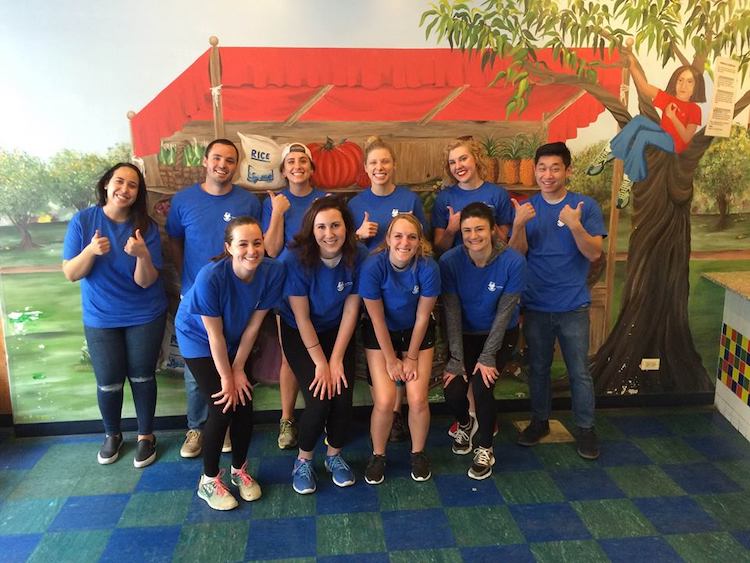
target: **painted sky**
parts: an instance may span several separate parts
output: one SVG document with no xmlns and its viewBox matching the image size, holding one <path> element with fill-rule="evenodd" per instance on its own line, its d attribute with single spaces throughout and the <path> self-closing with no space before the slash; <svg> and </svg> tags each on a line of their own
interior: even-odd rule
<svg viewBox="0 0 750 563">
<path fill-rule="evenodd" d="M 0 0 L 0 69 L 5 82 L 0 94 L 0 147 L 18 148 L 45 158 L 63 148 L 99 152 L 116 143 L 130 140 L 126 111 L 141 109 L 184 69 L 209 47 L 208 36 L 217 35 L 222 46 L 392 47 L 427 48 L 439 46 L 425 40 L 418 18 L 430 6 L 427 0 L 111 0 L 106 2 L 87 0 Z M 609 136 L 615 132 L 614 120 L 605 114 L 572 144 L 572 149 Z"/>
</svg>

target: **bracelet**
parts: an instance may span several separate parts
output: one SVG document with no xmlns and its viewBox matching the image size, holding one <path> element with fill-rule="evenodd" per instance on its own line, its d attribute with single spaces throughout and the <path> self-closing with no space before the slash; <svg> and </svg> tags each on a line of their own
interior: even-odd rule
<svg viewBox="0 0 750 563">
<path fill-rule="evenodd" d="M 320 344 L 319 342 L 314 345 L 307 347 L 305 348 L 308 350 L 312 349 L 318 346 L 320 346 Z"/>
<path fill-rule="evenodd" d="M 409 359 L 413 361 L 418 361 L 418 358 L 414 358 L 410 357 L 407 353 L 407 359 Z"/>
</svg>

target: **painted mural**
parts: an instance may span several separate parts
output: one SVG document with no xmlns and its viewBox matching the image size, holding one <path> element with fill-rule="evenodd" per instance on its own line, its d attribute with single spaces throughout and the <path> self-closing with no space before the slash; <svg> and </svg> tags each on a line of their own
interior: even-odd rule
<svg viewBox="0 0 750 563">
<path fill-rule="evenodd" d="M 240 133 L 273 141 L 315 143 L 328 153 L 347 143 L 359 148 L 369 135 L 378 134 L 391 142 L 397 153 L 397 180 L 419 194 L 428 212 L 443 184 L 442 149 L 451 138 L 470 135 L 482 143 L 490 176 L 521 201 L 536 191 L 528 163 L 537 145 L 548 140 L 567 140 L 574 151 L 573 189 L 593 196 L 603 209 L 610 233 L 605 257 L 591 275 L 593 372 L 599 395 L 708 391 L 715 386 L 723 291 L 699 277 L 706 271 L 750 270 L 750 144 L 745 107 L 750 97 L 738 89 L 729 137 L 706 135 L 716 56 L 735 57 L 742 80 L 749 60 L 737 38 L 750 32 L 720 33 L 748 17 L 744 10 L 709 13 L 717 32 L 710 41 L 697 31 L 693 10 L 712 9 L 701 2 L 659 2 L 660 14 L 652 13 L 653 2 L 603 2 L 565 7 L 556 2 L 531 2 L 523 13 L 511 2 L 493 1 L 468 8 L 447 3 L 385 8 L 377 17 L 389 39 L 385 47 L 372 35 L 331 40 L 332 32 L 372 14 L 362 6 L 344 9 L 333 19 L 309 13 L 315 25 L 301 45 L 290 42 L 283 26 L 273 22 L 266 42 L 224 22 L 213 21 L 211 42 L 198 20 L 182 15 L 178 27 L 190 29 L 177 44 L 161 41 L 149 46 L 149 56 L 180 52 L 168 69 L 154 64 L 149 81 L 131 70 L 145 59 L 144 53 L 125 50 L 124 79 L 139 95 L 120 98 L 121 108 L 98 103 L 92 91 L 77 84 L 61 84 L 61 97 L 80 99 L 78 111 L 56 121 L 71 129 L 55 147 L 40 147 L 32 135 L 0 136 L 0 286 L 14 420 L 17 424 L 98 419 L 94 379 L 83 335 L 79 287 L 66 281 L 60 270 L 62 242 L 70 215 L 93 204 L 95 179 L 112 163 L 132 159 L 145 169 L 151 216 L 163 227 L 171 195 L 202 178 L 202 150 L 213 137 L 226 136 L 241 145 Z M 700 115 L 681 151 L 650 147 L 640 154 L 641 176 L 628 168 L 632 142 L 620 153 L 615 135 L 645 120 L 647 128 L 684 109 L 657 102 L 652 89 L 670 91 L 668 76 L 686 69 L 706 83 L 705 99 L 689 99 Z M 183 415 L 185 402 L 179 352 L 168 329 L 160 359 L 158 415 Z M 256 409 L 278 409 L 277 352 L 272 326 L 264 335 Z M 527 397 L 525 351 L 522 345 L 495 390 L 498 398 Z M 342 178 L 319 171 L 318 187 L 353 195 L 367 183 L 355 164 Z M 103 112 L 118 124 L 108 138 L 91 141 L 72 132 Z M 179 294 L 177 276 L 167 252 L 164 275 L 174 310 Z M 48 30 L 36 38 L 43 45 L 77 43 L 69 32 Z M 444 356 L 436 355 L 431 401 L 442 400 L 439 381 Z M 555 361 L 555 392 L 567 393 L 565 366 Z M 103 81 L 118 84 L 105 61 L 93 61 Z M 104 19 L 113 24 L 124 14 L 124 5 L 110 8 Z M 355 404 L 370 404 L 365 382 L 356 389 Z M 623 162 L 632 186 L 627 203 L 622 186 Z M 332 156 L 325 168 L 342 170 L 350 165 Z M 78 61 L 63 49 L 72 73 L 78 77 Z M 42 6 L 34 1 L 25 9 L 29 20 Z M 133 416 L 131 400 L 126 396 L 124 416 Z M 265 198 L 268 186 L 247 187 Z M 642 360 L 659 359 L 656 370 Z M 276 10 L 299 9 L 292 2 Z M 137 35 L 137 25 L 125 24 Z"/>
</svg>

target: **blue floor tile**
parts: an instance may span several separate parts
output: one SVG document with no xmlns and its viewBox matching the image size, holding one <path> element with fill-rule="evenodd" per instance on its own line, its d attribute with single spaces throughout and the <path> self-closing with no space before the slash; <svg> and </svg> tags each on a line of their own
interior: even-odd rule
<svg viewBox="0 0 750 563">
<path fill-rule="evenodd" d="M 533 448 L 523 447 L 513 443 L 501 443 L 494 446 L 494 455 L 496 459 L 496 463 L 493 468 L 493 472 L 514 471 L 512 472 L 543 469 L 543 465 L 539 459 L 535 454 Z"/>
<path fill-rule="evenodd" d="M 719 524 L 700 507 L 691 497 L 661 497 L 633 499 L 633 503 L 651 522 L 661 534 L 671 534 L 692 533 L 714 531 L 720 529 Z"/>
<path fill-rule="evenodd" d="M 524 544 L 518 545 L 496 546 L 464 548 L 460 550 L 463 560 L 474 563 L 495 563 L 499 562 L 508 563 L 533 563 L 536 561 L 528 546 Z"/>
<path fill-rule="evenodd" d="M 327 488 L 317 495 L 317 514 L 330 514 L 364 512 L 375 512 L 379 511 L 379 500 L 376 487 L 366 484 L 363 478 L 357 481 L 354 485 L 346 488 L 334 487 Z"/>
<path fill-rule="evenodd" d="M 669 476 L 689 494 L 711 494 L 735 492 L 742 490 L 740 486 L 711 463 L 694 463 L 690 464 L 662 465 L 662 467 Z"/>
<path fill-rule="evenodd" d="M 606 467 L 610 467 L 630 465 L 647 465 L 653 463 L 650 459 L 640 448 L 628 441 L 602 441 L 600 445 L 601 454 L 597 464 Z"/>
<path fill-rule="evenodd" d="M 609 418 L 613 425 L 623 432 L 627 437 L 632 438 L 665 437 L 673 434 L 666 425 L 657 418 L 650 416 L 639 416 L 613 416 Z"/>
<path fill-rule="evenodd" d="M 131 495 L 121 494 L 114 495 L 82 496 L 69 497 L 49 527 L 49 531 L 61 531 L 91 529 L 104 529 L 116 526 Z"/>
<path fill-rule="evenodd" d="M 456 475 L 437 475 L 433 477 L 443 506 L 468 506 L 491 505 L 500 505 L 504 504 L 502 496 L 495 485 L 495 481 L 491 478 L 479 481 L 469 478 L 465 473 Z"/>
<path fill-rule="evenodd" d="M 22 563 L 26 561 L 38 544 L 42 537 L 42 534 L 24 534 L 22 535 L 0 535 L 0 559 L 5 563 Z"/>
<path fill-rule="evenodd" d="M 744 530 L 742 531 L 736 531 L 732 533 L 735 539 L 749 551 L 750 551 L 750 530 Z"/>
<path fill-rule="evenodd" d="M 354 555 L 346 554 L 348 555 L 328 556 L 320 557 L 316 558 L 319 563 L 349 563 L 353 562 L 360 563 L 388 563 L 390 560 L 387 553 L 365 553 L 359 554 Z"/>
<path fill-rule="evenodd" d="M 613 563 L 629 563 L 647 560 L 662 563 L 681 563 L 683 560 L 667 542 L 662 537 L 643 537 L 639 538 L 626 538 L 599 540 L 601 546 Z"/>
<path fill-rule="evenodd" d="M 316 523 L 314 517 L 260 520 L 254 520 L 250 522 L 250 526 L 245 556 L 248 560 L 263 559 L 279 559 L 301 557 L 315 557 L 317 552 L 316 535 Z"/>
<path fill-rule="evenodd" d="M 381 513 L 386 542 L 387 550 L 435 549 L 455 546 L 455 540 L 447 518 L 442 509 L 391 511 Z"/>
<path fill-rule="evenodd" d="M 591 535 L 572 507 L 566 503 L 548 503 L 550 504 L 514 505 L 509 506 L 510 512 L 528 542 L 560 541 L 590 539 Z"/>
<path fill-rule="evenodd" d="M 121 528 L 113 530 L 99 563 L 121 563 L 129 561 L 147 562 L 152 563 L 162 562 L 167 563 L 172 561 L 174 551 L 180 536 L 181 527 L 175 526 L 171 527 Z"/>
<path fill-rule="evenodd" d="M 683 438 L 689 445 L 699 452 L 710 461 L 727 461 L 745 459 L 750 459 L 750 449 L 746 444 L 742 444 L 737 441 L 733 441 L 720 436 L 697 436 Z"/>
<path fill-rule="evenodd" d="M 25 440 L 16 440 L 5 443 L 0 446 L 0 470 L 17 469 L 31 469 L 47 452 L 51 444 L 47 443 L 30 442 Z"/>
<path fill-rule="evenodd" d="M 184 489 L 197 489 L 197 485 L 202 472 L 202 463 L 198 460 L 182 460 L 174 462 L 158 462 L 146 468 L 135 489 L 138 492 L 151 492 Z"/>
<path fill-rule="evenodd" d="M 239 504 L 238 508 L 228 511 L 220 511 L 210 508 L 207 503 L 195 494 L 191 500 L 185 520 L 185 524 L 213 523 L 244 520 L 251 519 L 253 503 L 244 502 L 238 499 Z"/>
<path fill-rule="evenodd" d="M 261 458 L 255 477 L 261 485 L 268 484 L 291 484 L 292 480 L 292 473 L 295 457 L 286 455 L 280 455 L 278 456 L 268 456 Z"/>
<path fill-rule="evenodd" d="M 550 472 L 553 479 L 568 500 L 593 500 L 615 498 L 621 498 L 625 495 L 604 470 L 599 468 L 586 469 L 562 470 Z"/>
</svg>

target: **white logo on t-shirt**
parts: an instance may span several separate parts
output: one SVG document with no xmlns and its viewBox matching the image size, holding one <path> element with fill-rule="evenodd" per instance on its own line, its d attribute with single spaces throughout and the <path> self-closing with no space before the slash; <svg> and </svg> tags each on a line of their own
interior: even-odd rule
<svg viewBox="0 0 750 563">
<path fill-rule="evenodd" d="M 412 294 L 416 295 L 417 294 L 419 293 L 420 289 L 419 285 L 417 284 L 415 284 L 412 290 Z"/>
<path fill-rule="evenodd" d="M 227 211 L 223 215 L 223 219 L 226 223 L 227 222 L 231 221 L 232 217 L 231 213 Z"/>
<path fill-rule="evenodd" d="M 396 217 L 399 213 L 399 210 L 397 208 L 393 208 L 391 213 L 392 217 Z"/>
<path fill-rule="evenodd" d="M 497 287 L 495 283 L 496 282 L 491 281 L 488 285 L 488 289 L 491 293 L 492 292 L 496 291 Z"/>
<path fill-rule="evenodd" d="M 564 227 L 565 225 L 565 224 L 562 220 L 558 219 L 557 224 L 558 227 Z"/>
</svg>

